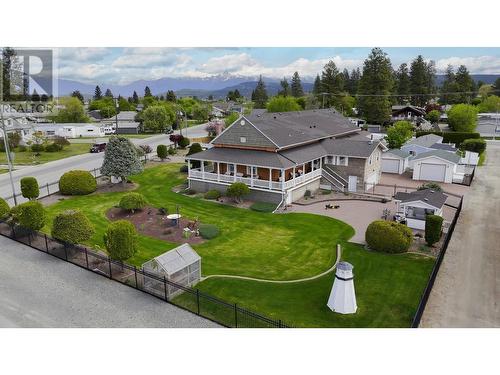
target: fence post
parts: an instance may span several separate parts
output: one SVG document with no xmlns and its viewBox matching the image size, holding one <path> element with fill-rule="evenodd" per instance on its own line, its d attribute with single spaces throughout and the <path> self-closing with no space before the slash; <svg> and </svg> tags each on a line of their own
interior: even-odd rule
<svg viewBox="0 0 500 375">
<path fill-rule="evenodd" d="M 393 196 L 397 195 L 396 194 L 396 192 L 397 188 L 395 183 L 394 185 L 394 192 Z"/>
<path fill-rule="evenodd" d="M 163 279 L 164 283 L 164 295 L 165 301 L 169 302 L 168 301 L 168 296 L 167 289 L 166 276 L 163 277 L 164 281 Z"/>
<path fill-rule="evenodd" d="M 47 191 L 47 195 L 50 195 L 49 185 L 47 182 L 46 187 Z"/>
<path fill-rule="evenodd" d="M 135 265 L 134 266 L 135 281 L 136 289 L 139 289 L 138 284 L 137 273 L 137 269 Z"/>
<path fill-rule="evenodd" d="M 64 243 L 65 258 L 66 262 L 68 260 L 67 245 L 68 244 Z"/>
<path fill-rule="evenodd" d="M 85 252 L 86 264 L 86 268 L 89 269 L 88 253 L 87 248 L 85 248 Z"/>
<path fill-rule="evenodd" d="M 197 315 L 200 315 L 200 302 L 199 289 L 196 289 L 197 303 Z"/>
<path fill-rule="evenodd" d="M 48 235 L 44 234 L 45 239 L 46 251 L 48 254 L 48 241 L 47 236 Z"/>
<path fill-rule="evenodd" d="M 112 277 L 111 262 L 111 260 L 109 256 L 108 257 L 109 274 L 109 278 L 111 279 Z"/>
<path fill-rule="evenodd" d="M 16 239 L 17 239 L 16 236 L 17 238 L 16 234 L 15 229 L 15 224 L 13 224 L 12 227 L 13 238 Z"/>
<path fill-rule="evenodd" d="M 237 305 L 235 302 L 234 306 L 235 318 L 235 328 L 238 328 L 238 324 L 237 311 Z"/>
</svg>

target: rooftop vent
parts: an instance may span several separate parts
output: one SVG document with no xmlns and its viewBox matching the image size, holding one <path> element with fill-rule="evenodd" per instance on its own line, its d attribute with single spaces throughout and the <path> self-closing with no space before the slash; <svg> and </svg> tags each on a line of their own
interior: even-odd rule
<svg viewBox="0 0 500 375">
<path fill-rule="evenodd" d="M 428 201 L 428 198 L 424 198 L 424 201 Z"/>
<path fill-rule="evenodd" d="M 276 119 L 277 118 L 274 114 L 273 118 Z"/>
</svg>

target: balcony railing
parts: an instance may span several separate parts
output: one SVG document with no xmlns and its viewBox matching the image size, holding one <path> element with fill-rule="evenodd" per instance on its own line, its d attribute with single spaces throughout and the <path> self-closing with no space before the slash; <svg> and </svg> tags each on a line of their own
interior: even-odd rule
<svg viewBox="0 0 500 375">
<path fill-rule="evenodd" d="M 280 191 L 284 189 L 288 189 L 301 184 L 322 175 L 321 174 L 321 169 L 315 170 L 285 182 L 277 181 L 272 181 L 247 177 L 230 175 L 228 174 L 219 174 L 211 172 L 202 172 L 200 168 L 193 169 L 189 170 L 189 177 L 203 180 L 227 183 L 240 182 L 244 183 L 249 186 L 263 189 L 276 190 Z"/>
</svg>

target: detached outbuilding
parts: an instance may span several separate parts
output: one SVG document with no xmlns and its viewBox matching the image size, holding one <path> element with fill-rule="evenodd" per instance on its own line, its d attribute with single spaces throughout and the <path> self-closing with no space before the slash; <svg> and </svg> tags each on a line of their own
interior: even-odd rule
<svg viewBox="0 0 500 375">
<path fill-rule="evenodd" d="M 400 174 L 404 173 L 409 166 L 409 161 L 410 155 L 409 153 L 399 149 L 391 149 L 386 152 L 382 154 L 382 158 L 381 169 L 383 173 L 389 173 Z"/>
<path fill-rule="evenodd" d="M 422 153 L 416 156 L 410 161 L 410 165 L 413 169 L 413 180 L 433 181 L 447 183 L 451 183 L 455 180 L 459 181 L 463 181 L 463 173 L 459 170 L 458 166 L 460 162 L 460 156 L 454 153 L 442 150 L 434 150 Z"/>
<path fill-rule="evenodd" d="M 435 215 L 442 216 L 442 209 L 448 197 L 446 194 L 432 189 L 423 189 L 411 193 L 399 192 L 396 194 L 394 198 L 397 204 L 397 212 L 400 217 L 406 221 L 407 226 L 414 229 L 425 230 L 425 221 L 427 215 Z"/>
<path fill-rule="evenodd" d="M 146 272 L 173 282 L 184 287 L 191 287 L 200 281 L 201 277 L 201 257 L 193 250 L 189 244 L 185 243 L 152 259 L 142 265 L 142 269 Z M 163 283 L 159 283 L 156 279 L 145 277 L 144 282 L 144 287 L 152 289 L 163 289 Z M 182 289 L 167 283 L 167 296 L 170 298 L 182 293 Z"/>
</svg>

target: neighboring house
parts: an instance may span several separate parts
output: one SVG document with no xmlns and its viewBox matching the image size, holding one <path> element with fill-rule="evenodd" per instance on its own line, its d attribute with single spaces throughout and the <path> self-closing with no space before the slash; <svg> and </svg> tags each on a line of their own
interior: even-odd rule
<svg viewBox="0 0 500 375">
<path fill-rule="evenodd" d="M 49 138 L 57 136 L 67 138 L 92 137 L 104 137 L 105 135 L 104 127 L 100 124 L 78 123 L 54 123 L 52 124 L 38 124 L 34 125 L 34 131 L 42 133 L 43 136 Z"/>
<path fill-rule="evenodd" d="M 450 152 L 455 153 L 457 150 L 453 144 L 442 144 L 443 137 L 433 134 L 429 134 L 416 138 L 412 138 L 401 147 L 401 151 L 402 150 L 408 153 L 413 156 L 419 155 L 420 153 L 427 152 L 433 150 L 444 150 Z"/>
<path fill-rule="evenodd" d="M 425 221 L 427 215 L 435 215 L 442 216 L 442 209 L 448 196 L 441 192 L 430 189 L 424 189 L 409 193 L 401 192 L 396 193 L 394 198 L 397 204 L 397 214 L 401 219 L 406 220 L 407 227 L 420 230 L 425 230 Z"/>
<path fill-rule="evenodd" d="M 138 134 L 141 129 L 140 123 L 135 120 L 135 117 L 138 113 L 134 111 L 121 111 L 115 116 L 109 118 L 101 121 L 107 126 L 110 126 L 116 129 L 116 134 Z"/>
<path fill-rule="evenodd" d="M 100 110 L 89 110 L 87 114 L 91 119 L 94 122 L 99 122 L 102 120 L 102 116 L 100 112 Z"/>
<path fill-rule="evenodd" d="M 217 117 L 225 117 L 229 115 L 234 112 L 239 113 L 243 113 L 243 106 L 240 104 L 232 101 L 228 101 L 226 102 L 216 102 L 212 104 L 212 116 Z"/>
<path fill-rule="evenodd" d="M 250 199 L 277 203 L 284 202 L 288 204 L 303 197 L 306 191 L 316 191 L 322 183 L 343 191 L 355 191 L 360 188 L 378 183 L 381 172 L 381 155 L 385 147 L 378 141 L 370 140 L 359 134 L 360 130 L 347 119 L 332 109 L 279 113 L 260 113 L 241 117 L 212 141 L 213 148 L 187 157 L 189 171 L 188 176 L 190 188 L 197 191 L 207 191 L 213 189 L 224 191 L 233 182 L 243 182 L 251 188 Z M 190 168 L 193 162 L 200 165 L 196 168 Z"/>
<path fill-rule="evenodd" d="M 408 105 L 396 105 L 392 106 L 392 120 L 393 122 L 402 120 L 409 121 L 416 124 L 420 123 L 424 118 L 426 114 L 425 109 L 423 108 L 407 104 Z"/>
<path fill-rule="evenodd" d="M 433 150 L 421 153 L 410 160 L 410 166 L 413 170 L 413 179 L 415 180 L 434 181 L 447 183 L 458 182 L 462 182 L 464 178 L 464 171 L 459 166 L 460 161 L 461 159 L 459 155 L 445 150 Z"/>
<path fill-rule="evenodd" d="M 399 149 L 391 149 L 382 154 L 382 162 L 381 169 L 383 173 L 392 173 L 401 174 L 405 172 L 405 170 L 409 168 L 409 163 L 410 155 L 409 153 Z"/>
</svg>

